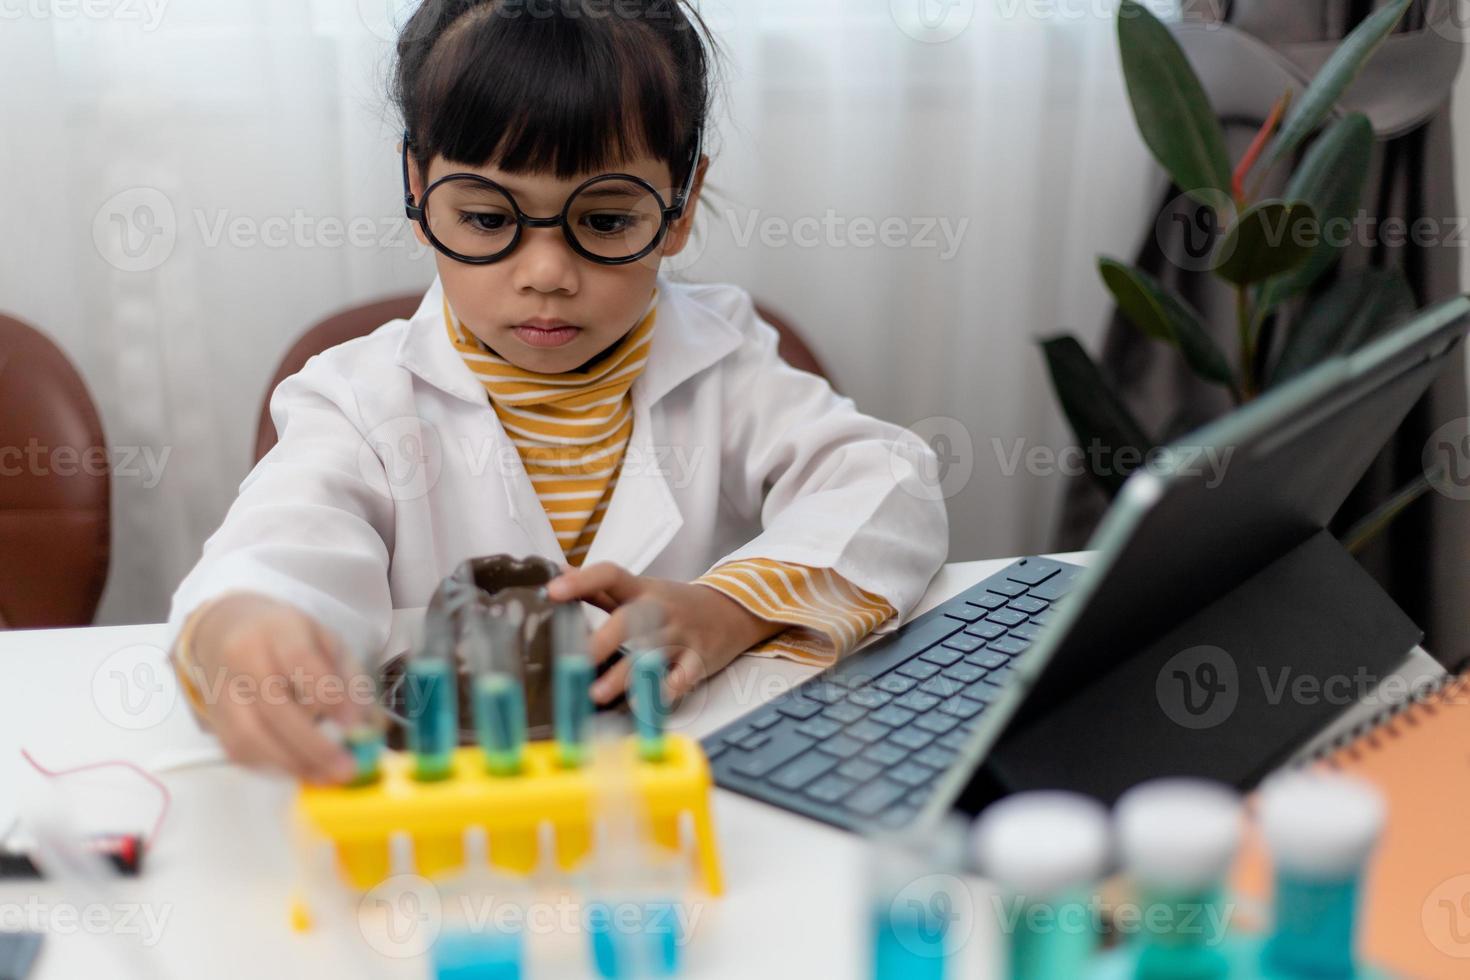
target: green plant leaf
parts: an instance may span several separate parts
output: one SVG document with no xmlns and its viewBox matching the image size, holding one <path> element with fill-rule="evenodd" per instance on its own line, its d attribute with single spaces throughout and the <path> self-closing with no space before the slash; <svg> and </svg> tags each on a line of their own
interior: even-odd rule
<svg viewBox="0 0 1470 980">
<path fill-rule="evenodd" d="M 1207 190 L 1228 196 L 1231 184 L 1231 167 L 1221 126 L 1198 79 L 1168 28 L 1136 0 L 1123 0 L 1117 19 L 1121 58 L 1128 90 L 1140 134 L 1154 156 L 1180 189 L 1190 193 Z M 1196 198 L 1206 204 L 1219 203 L 1217 194 Z"/>
<path fill-rule="evenodd" d="M 1315 211 L 1305 202 L 1265 201 L 1252 206 L 1241 213 L 1220 241 L 1214 260 L 1214 273 L 1236 285 L 1249 285 L 1289 271 L 1305 261 L 1320 237 Z"/>
<path fill-rule="evenodd" d="M 1341 278 L 1312 303 L 1292 329 L 1269 380 L 1270 385 L 1279 384 L 1305 372 L 1329 357 L 1355 350 L 1412 314 L 1416 305 L 1413 293 L 1398 269 L 1364 269 Z"/>
<path fill-rule="evenodd" d="M 1105 284 L 1126 317 L 1147 335 L 1176 347 L 1194 372 L 1204 380 L 1234 388 L 1235 380 L 1230 366 L 1223 353 L 1204 327 L 1202 317 L 1187 303 L 1142 270 L 1131 268 L 1115 260 L 1104 257 L 1099 260 L 1099 270 Z"/>
<path fill-rule="evenodd" d="M 1282 125 L 1267 157 L 1268 167 L 1295 150 L 1325 119 L 1375 50 L 1393 32 L 1413 0 L 1396 0 L 1366 18 L 1347 36 L 1319 70 L 1304 94 L 1293 106 Z"/>
<path fill-rule="evenodd" d="M 1063 335 L 1041 341 L 1054 391 L 1079 444 L 1090 458 L 1089 448 L 1097 443 L 1117 461 L 1125 450 L 1140 462 L 1153 444 L 1101 370 L 1073 336 Z M 1120 471 L 1120 466 L 1110 465 L 1090 472 L 1092 476 L 1111 496 L 1121 488 L 1128 474 Z"/>
<path fill-rule="evenodd" d="M 1351 222 L 1357 211 L 1369 170 L 1374 139 L 1373 128 L 1365 115 L 1354 113 L 1334 122 L 1312 145 L 1288 184 L 1287 199 L 1304 201 L 1314 209 L 1323 233 L 1322 238 L 1304 262 L 1293 270 L 1270 281 L 1263 289 L 1261 308 L 1266 311 L 1311 287 L 1331 266 L 1345 243 L 1341 234 L 1343 222 Z"/>
</svg>

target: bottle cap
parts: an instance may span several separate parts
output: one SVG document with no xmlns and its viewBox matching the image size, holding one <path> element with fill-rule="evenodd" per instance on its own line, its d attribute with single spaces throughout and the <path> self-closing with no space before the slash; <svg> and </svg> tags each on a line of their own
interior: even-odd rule
<svg viewBox="0 0 1470 980">
<path fill-rule="evenodd" d="M 1226 875 L 1238 849 L 1242 830 L 1242 805 L 1238 793 L 1224 784 L 1195 779 L 1162 779 L 1144 783 L 1125 793 L 1119 800 L 1115 814 L 1119 847 L 1125 870 L 1142 886 L 1190 892 L 1202 891 L 1220 883 Z"/>
<path fill-rule="evenodd" d="M 1382 832 L 1386 814 L 1385 800 L 1374 786 L 1349 776 L 1327 773 L 1292 773 L 1272 779 L 1263 786 L 1259 807 L 1259 822 L 1277 868 L 1313 878 L 1344 879 L 1355 876 L 1363 866 Z"/>
<path fill-rule="evenodd" d="M 1108 816 L 1104 807 L 1091 798 L 1066 792 L 1031 792 L 1010 797 L 987 808 L 980 817 L 973 838 L 973 852 L 983 874 L 1024 895 L 1047 896 L 1096 881 L 1104 871 L 1110 847 Z"/>
</svg>

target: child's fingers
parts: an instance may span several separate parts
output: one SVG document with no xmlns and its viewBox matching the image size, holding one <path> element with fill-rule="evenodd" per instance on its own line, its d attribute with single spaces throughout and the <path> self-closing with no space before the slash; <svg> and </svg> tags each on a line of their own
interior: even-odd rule
<svg viewBox="0 0 1470 980">
<path fill-rule="evenodd" d="M 591 690 L 592 698 L 596 704 L 601 705 L 609 703 L 626 690 L 632 662 L 626 657 L 615 664 L 594 683 Z"/>
<path fill-rule="evenodd" d="M 695 650 L 686 648 L 673 656 L 666 674 L 663 687 L 666 701 L 671 704 L 691 692 L 708 677 L 708 669 L 702 656 Z"/>
<path fill-rule="evenodd" d="M 317 646 L 328 663 L 326 669 L 342 681 L 341 689 L 321 690 L 319 700 L 326 710 L 326 716 L 345 726 L 350 726 L 365 720 L 375 708 L 374 704 L 360 702 L 363 692 L 372 690 L 372 685 L 361 685 L 354 673 L 367 670 L 366 666 L 348 654 L 345 647 L 335 633 L 320 624 L 314 624 Z"/>
<path fill-rule="evenodd" d="M 592 634 L 588 642 L 588 651 L 593 663 L 599 665 L 610 656 L 626 641 L 627 635 L 628 619 L 626 609 L 618 608 Z"/>
<path fill-rule="evenodd" d="M 547 584 L 547 595 L 554 601 L 568 601 L 604 593 L 618 604 L 632 600 L 641 592 L 640 580 L 621 566 L 610 562 L 601 562 L 588 567 L 567 572 Z"/>
<path fill-rule="evenodd" d="M 273 697 L 262 698 L 261 715 L 266 731 L 293 763 L 292 772 L 299 777 L 321 782 L 344 781 L 352 775 L 353 762 L 345 750 L 328 738 L 316 726 L 311 705 L 317 702 L 305 698 L 298 690 L 296 698 L 289 700 Z M 297 641 L 294 645 L 288 641 L 278 642 L 273 655 L 274 669 L 283 676 L 299 672 L 303 663 L 326 664 L 325 655 Z M 308 689 L 305 695 L 318 696 L 319 690 Z"/>
</svg>

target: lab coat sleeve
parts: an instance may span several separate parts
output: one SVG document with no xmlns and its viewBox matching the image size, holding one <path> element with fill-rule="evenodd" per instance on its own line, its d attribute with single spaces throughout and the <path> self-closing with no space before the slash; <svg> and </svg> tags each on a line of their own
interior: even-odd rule
<svg viewBox="0 0 1470 980">
<path fill-rule="evenodd" d="M 762 533 L 712 566 L 755 558 L 830 569 L 856 588 L 883 598 L 898 612 L 877 631 L 893 630 L 914 608 L 948 555 L 948 514 L 936 480 L 936 459 L 928 444 L 910 431 L 859 412 L 851 399 L 836 394 L 825 379 L 789 366 L 777 353 L 778 333 L 756 315 L 749 296 L 739 291 L 730 319 L 747 335 L 744 344 L 725 360 L 725 435 L 722 447 L 723 487 L 730 505 L 747 518 L 759 517 Z"/>
<path fill-rule="evenodd" d="M 246 477 L 223 522 L 204 545 L 202 556 L 172 597 L 166 644 L 171 648 L 187 616 L 202 603 L 229 591 L 260 592 L 295 606 L 334 632 L 350 650 L 369 662 L 388 640 L 392 605 L 388 575 L 394 516 L 392 495 L 381 461 L 363 434 L 355 395 L 346 377 L 321 355 L 278 386 L 269 403 L 280 441 Z"/>
</svg>

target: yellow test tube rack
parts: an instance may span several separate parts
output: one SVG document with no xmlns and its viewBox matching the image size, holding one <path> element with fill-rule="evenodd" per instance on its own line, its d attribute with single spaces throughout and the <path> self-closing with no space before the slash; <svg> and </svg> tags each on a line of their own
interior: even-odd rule
<svg viewBox="0 0 1470 980">
<path fill-rule="evenodd" d="M 342 875 L 354 888 L 369 890 L 390 875 L 391 837 L 404 832 L 412 839 L 415 872 L 427 878 L 454 873 L 465 865 L 464 838 L 470 827 L 484 828 L 490 865 L 511 873 L 530 874 L 541 862 L 543 833 L 552 837 L 557 867 L 571 872 L 590 856 L 600 775 L 595 764 L 569 769 L 558 764 L 555 742 L 537 741 L 526 744 L 523 771 L 510 777 L 488 773 L 483 752 L 478 746 L 455 749 L 451 776 L 428 783 L 413 779 L 413 757 L 406 753 L 384 752 L 378 781 L 362 787 L 302 787 L 295 810 L 308 829 L 333 842 Z M 667 734 L 665 758 L 655 763 L 638 759 L 635 736 L 626 743 L 634 795 L 641 800 L 654 841 L 674 851 L 681 849 L 681 824 L 687 815 L 693 826 L 695 873 L 707 895 L 720 896 L 723 886 L 710 809 L 711 779 L 708 762 L 698 743 L 684 735 Z"/>
</svg>

